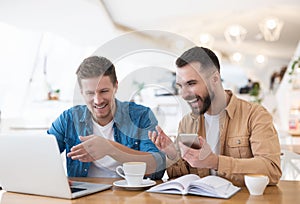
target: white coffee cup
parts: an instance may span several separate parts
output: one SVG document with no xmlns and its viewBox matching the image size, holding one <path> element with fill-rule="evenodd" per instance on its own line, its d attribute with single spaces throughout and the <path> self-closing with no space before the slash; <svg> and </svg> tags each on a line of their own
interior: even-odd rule
<svg viewBox="0 0 300 204">
<path fill-rule="evenodd" d="M 144 162 L 124 162 L 122 166 L 118 166 L 116 169 L 117 174 L 122 177 L 127 181 L 127 185 L 130 186 L 137 186 L 142 184 L 143 178 L 145 174 L 146 170 L 146 163 Z"/>
<path fill-rule="evenodd" d="M 260 174 L 246 174 L 248 175 L 244 175 L 244 178 L 246 186 L 248 190 L 251 195 L 261 195 L 263 194 L 265 189 L 269 182 L 269 180 L 268 176 Z"/>
</svg>

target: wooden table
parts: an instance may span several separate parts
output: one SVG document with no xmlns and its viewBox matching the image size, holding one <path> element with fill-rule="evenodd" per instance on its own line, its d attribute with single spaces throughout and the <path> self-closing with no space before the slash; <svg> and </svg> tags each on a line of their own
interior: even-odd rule
<svg viewBox="0 0 300 204">
<path fill-rule="evenodd" d="M 134 191 L 116 187 L 112 187 L 111 189 L 87 196 L 72 200 L 53 198 L 47 197 L 4 192 L 2 190 L 2 195 L 1 204 L 74 204 L 98 204 L 103 203 L 134 204 L 140 204 L 144 203 L 151 204 L 161 204 L 170 203 L 174 204 L 205 203 L 221 204 L 226 203 L 234 204 L 239 203 L 255 204 L 260 203 L 269 204 L 277 204 L 284 203 L 288 204 L 295 203 L 300 203 L 300 181 L 280 181 L 277 186 L 268 186 L 262 196 L 250 196 L 247 189 L 244 186 L 239 192 L 229 199 L 219 199 L 197 196 L 188 195 L 188 196 L 148 193 L 142 190 Z M 75 180 L 112 184 L 115 179 L 87 178 L 78 178 Z"/>
</svg>

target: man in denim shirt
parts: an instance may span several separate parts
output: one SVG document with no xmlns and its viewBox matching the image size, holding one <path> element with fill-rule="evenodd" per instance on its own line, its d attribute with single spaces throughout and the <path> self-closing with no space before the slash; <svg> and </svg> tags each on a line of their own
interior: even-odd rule
<svg viewBox="0 0 300 204">
<path fill-rule="evenodd" d="M 66 149 L 67 157 L 67 172 L 69 177 L 118 177 L 115 172 L 115 168 L 124 162 L 133 161 L 143 161 L 147 163 L 146 175 L 153 179 L 158 179 L 162 178 L 165 168 L 165 155 L 157 149 L 157 148 L 148 137 L 148 131 L 153 131 L 158 122 L 153 113 L 149 108 L 130 102 L 121 102 L 115 98 L 115 94 L 118 88 L 118 83 L 114 65 L 107 59 L 103 57 L 93 56 L 84 60 L 79 67 L 76 73 L 81 93 L 85 101 L 86 105 L 81 105 L 75 106 L 63 112 L 53 123 L 51 127 L 47 132 L 56 136 L 59 147 L 61 153 Z"/>
</svg>

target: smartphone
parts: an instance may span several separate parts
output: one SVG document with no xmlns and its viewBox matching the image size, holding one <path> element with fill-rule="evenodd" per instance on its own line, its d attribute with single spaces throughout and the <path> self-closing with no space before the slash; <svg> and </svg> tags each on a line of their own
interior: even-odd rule
<svg viewBox="0 0 300 204">
<path fill-rule="evenodd" d="M 183 134 L 179 134 L 179 141 L 180 141 L 185 145 L 194 149 L 200 149 L 200 143 L 198 137 L 198 135 L 196 134 L 189 134 L 181 133 Z"/>
</svg>

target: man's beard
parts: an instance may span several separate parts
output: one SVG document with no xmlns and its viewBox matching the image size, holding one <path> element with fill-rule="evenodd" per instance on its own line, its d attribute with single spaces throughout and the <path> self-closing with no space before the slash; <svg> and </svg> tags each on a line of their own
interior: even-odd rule
<svg viewBox="0 0 300 204">
<path fill-rule="evenodd" d="M 199 115 L 203 114 L 210 108 L 211 104 L 211 98 L 209 94 L 208 94 L 203 98 L 205 99 L 200 98 L 200 99 L 203 103 L 202 109 L 198 108 L 200 107 L 195 108 L 191 107 L 192 108 L 192 112 L 197 115 Z"/>
</svg>

